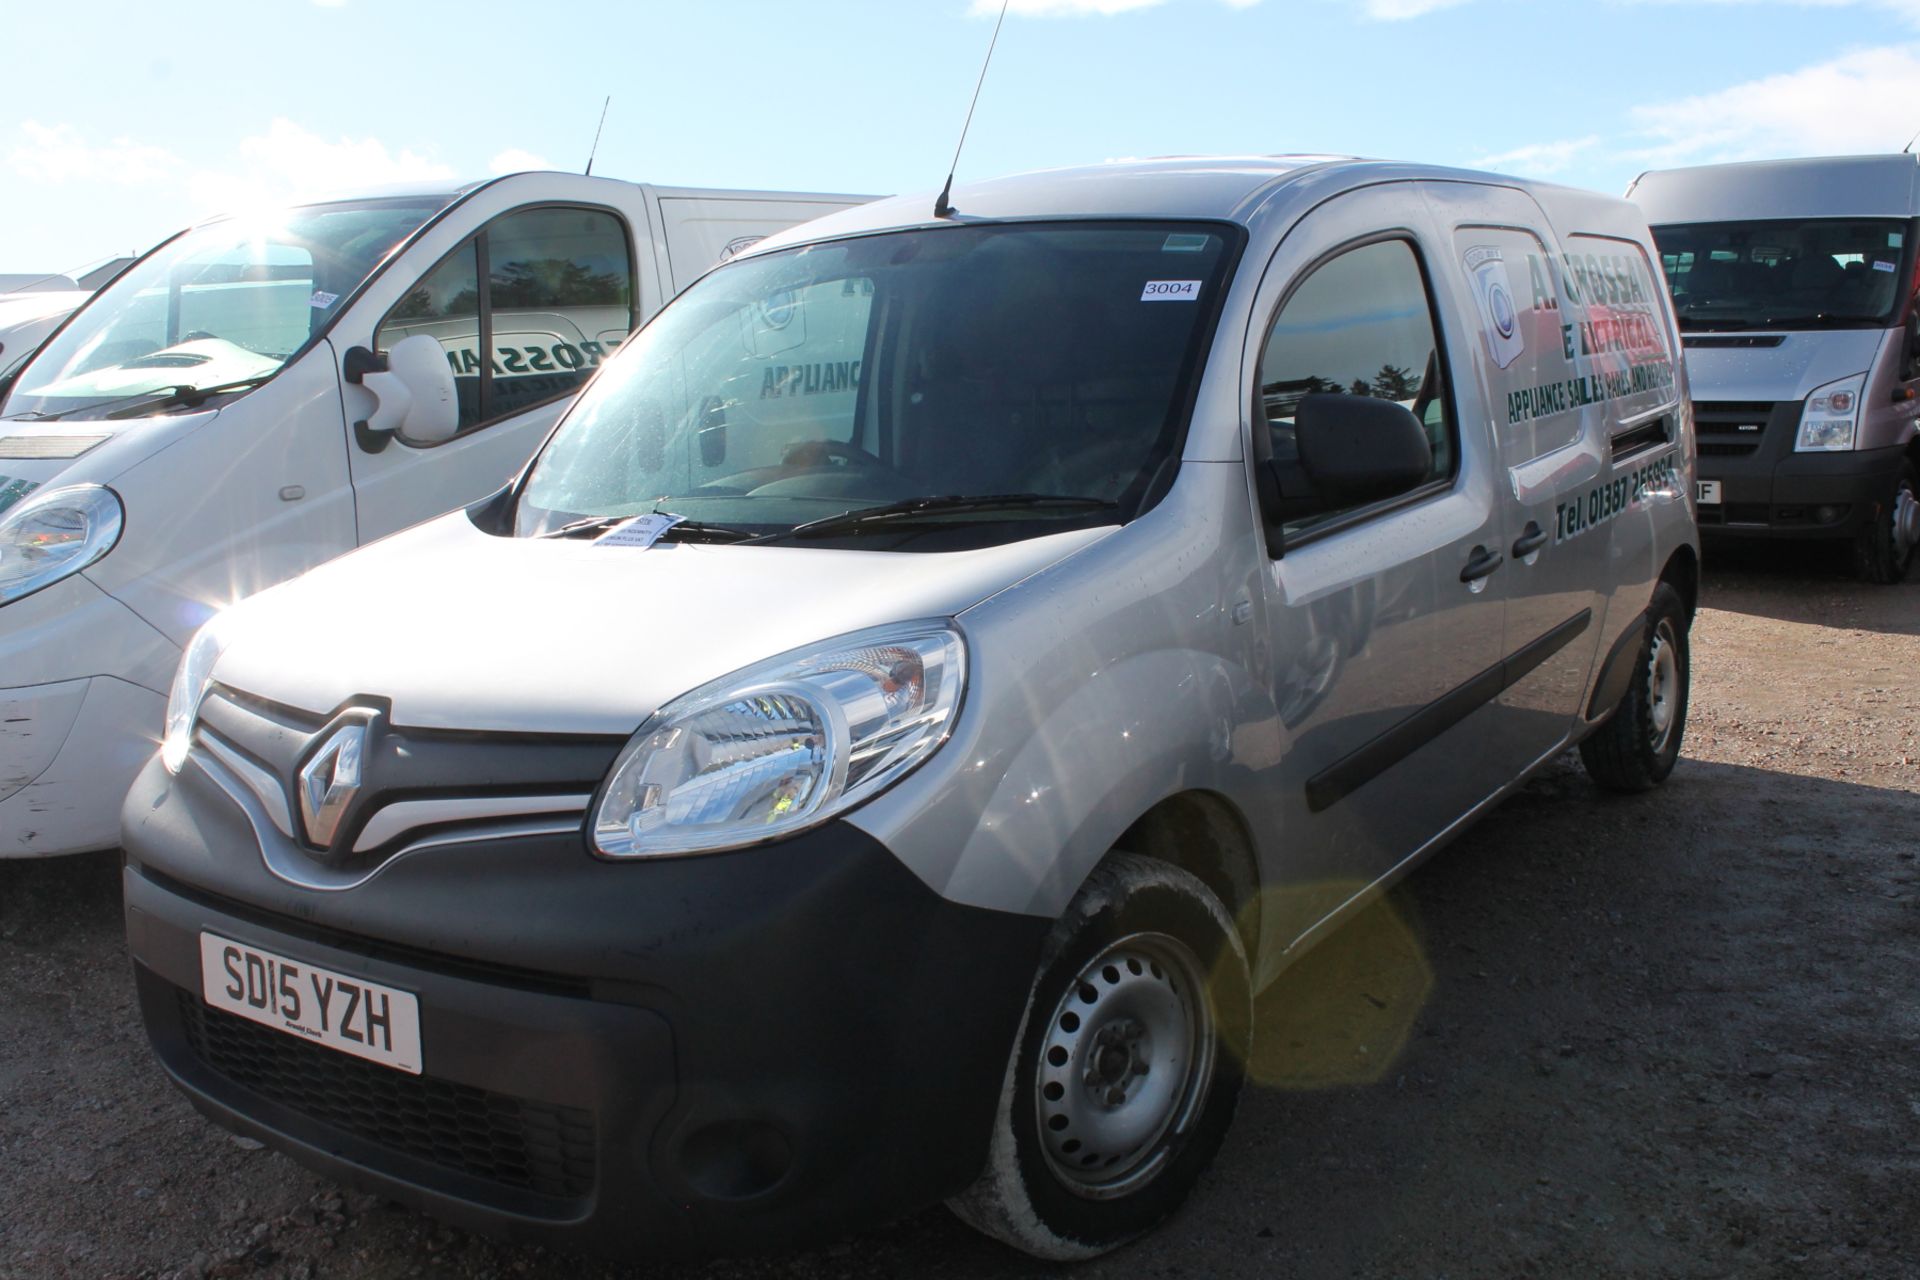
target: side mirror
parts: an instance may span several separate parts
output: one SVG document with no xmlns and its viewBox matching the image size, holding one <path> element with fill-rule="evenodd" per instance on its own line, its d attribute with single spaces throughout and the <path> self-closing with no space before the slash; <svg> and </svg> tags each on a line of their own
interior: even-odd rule
<svg viewBox="0 0 1920 1280">
<path fill-rule="evenodd" d="M 356 346 L 348 351 L 344 360 L 346 380 L 359 383 L 376 398 L 376 408 L 369 418 L 354 424 L 357 441 L 369 452 L 380 452 L 394 435 L 412 444 L 429 445 L 449 439 L 457 432 L 459 412 L 456 387 L 450 365 L 438 341 L 430 335 L 418 334 L 402 339 L 381 357 Z"/>
<path fill-rule="evenodd" d="M 1423 424 L 1403 405 L 1395 401 L 1357 395 L 1317 393 L 1303 397 L 1295 413 L 1295 437 L 1301 465 L 1320 496 L 1331 508 L 1350 507 L 1393 497 L 1417 487 L 1429 477 L 1433 465 L 1432 448 Z"/>
</svg>

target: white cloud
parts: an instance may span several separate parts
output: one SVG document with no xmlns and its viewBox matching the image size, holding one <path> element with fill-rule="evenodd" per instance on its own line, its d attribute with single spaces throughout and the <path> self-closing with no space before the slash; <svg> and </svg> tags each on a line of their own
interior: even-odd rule
<svg viewBox="0 0 1920 1280">
<path fill-rule="evenodd" d="M 1399 21 L 1411 19 L 1469 2 L 1466 0 L 1362 0 L 1362 10 L 1368 18 L 1378 21 Z"/>
<path fill-rule="evenodd" d="M 96 182 L 118 185 L 147 185 L 178 173 L 179 159 L 164 147 L 140 144 L 123 137 L 94 146 L 71 124 L 46 125 L 30 120 L 19 126 L 23 140 L 9 151 L 8 160 L 13 170 L 29 180 L 43 183 Z"/>
<path fill-rule="evenodd" d="M 1600 144 L 1601 139 L 1597 134 L 1579 138 L 1525 145 L 1514 149 L 1477 158 L 1469 162 L 1472 167 L 1529 177 L 1550 175 L 1564 171 L 1579 157 Z"/>
<path fill-rule="evenodd" d="M 450 166 L 405 148 L 395 153 L 377 138 L 329 140 L 284 117 L 275 117 L 264 134 L 242 138 L 236 146 L 238 166 L 199 169 L 188 180 L 188 190 L 196 204 L 210 211 L 257 207 L 305 197 L 378 186 L 446 181 L 455 175 Z"/>
<path fill-rule="evenodd" d="M 488 163 L 489 172 L 496 175 L 527 171 L 551 170 L 555 167 L 547 158 L 524 149 L 509 148 L 493 156 Z"/>
<path fill-rule="evenodd" d="M 1920 84 L 1920 46 L 1907 45 L 1862 50 L 1795 71 L 1761 78 L 1708 93 L 1633 108 L 1631 117 L 1642 143 L 1627 147 L 1628 155 L 1653 167 L 1789 156 L 1893 151 L 1900 146 L 1920 121 L 1920 102 L 1914 91 Z"/>
</svg>

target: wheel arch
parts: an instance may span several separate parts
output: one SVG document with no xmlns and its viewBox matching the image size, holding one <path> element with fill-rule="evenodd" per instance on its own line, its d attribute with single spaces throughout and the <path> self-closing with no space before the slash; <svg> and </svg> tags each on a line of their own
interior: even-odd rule
<svg viewBox="0 0 1920 1280">
<path fill-rule="evenodd" d="M 1698 553 L 1693 546 L 1684 544 L 1670 555 L 1660 574 L 1660 580 L 1672 586 L 1680 596 L 1686 609 L 1687 619 L 1690 625 L 1698 608 L 1700 573 Z"/>
<path fill-rule="evenodd" d="M 1133 821 L 1115 843 L 1114 848 L 1166 862 L 1194 875 L 1219 899 L 1234 919 L 1250 959 L 1255 955 L 1259 938 L 1260 874 L 1250 826 L 1238 807 L 1220 793 L 1203 790 L 1188 790 L 1163 797 Z"/>
</svg>

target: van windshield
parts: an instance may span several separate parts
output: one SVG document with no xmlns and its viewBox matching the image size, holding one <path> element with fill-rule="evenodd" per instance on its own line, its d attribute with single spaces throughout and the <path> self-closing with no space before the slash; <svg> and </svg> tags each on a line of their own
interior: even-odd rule
<svg viewBox="0 0 1920 1280">
<path fill-rule="evenodd" d="M 963 525 L 974 541 L 1026 536 L 1076 522 L 1125 520 L 1164 489 L 1183 432 L 1200 352 L 1218 309 L 1235 233 L 1213 224 L 1051 222 L 930 228 L 869 236 L 739 259 L 699 280 L 624 347 L 583 394 L 531 470 L 517 510 L 516 531 L 531 536 L 659 510 L 686 517 L 685 537 L 846 536 L 909 529 L 941 546 Z"/>
<path fill-rule="evenodd" d="M 0 416 L 37 418 L 97 410 L 130 416 L 194 402 L 190 392 L 204 388 L 242 389 L 266 380 L 326 329 L 349 297 L 398 244 L 450 202 L 451 197 L 428 196 L 311 205 L 200 226 L 174 239 L 115 279 L 21 370 L 0 410 Z"/>
<path fill-rule="evenodd" d="M 1893 219 L 1821 219 L 1800 221 L 1755 221 L 1678 224 L 1653 227 L 1682 330 L 1881 328 L 1893 325 L 1910 276 L 1910 223 Z"/>
</svg>

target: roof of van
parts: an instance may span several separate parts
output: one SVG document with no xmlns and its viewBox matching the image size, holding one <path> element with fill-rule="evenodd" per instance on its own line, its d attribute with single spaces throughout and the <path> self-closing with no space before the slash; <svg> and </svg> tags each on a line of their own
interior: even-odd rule
<svg viewBox="0 0 1920 1280">
<path fill-rule="evenodd" d="M 1628 197 L 1641 206 L 1651 224 L 1823 217 L 1912 217 L 1920 208 L 1920 156 L 1906 153 L 1749 162 L 1649 171 L 1628 188 Z"/>
<path fill-rule="evenodd" d="M 1326 155 L 1231 155 L 1161 157 L 1037 171 L 956 185 L 951 196 L 954 221 L 1039 219 L 1059 217 L 1206 219 L 1247 223 L 1263 205 L 1282 193 L 1306 194 L 1315 200 L 1369 182 L 1464 179 L 1526 189 L 1555 215 L 1603 204 L 1625 208 L 1617 198 L 1503 176 L 1434 166 Z M 934 190 L 877 201 L 830 215 L 767 238 L 752 250 L 753 254 L 790 244 L 933 222 Z"/>
</svg>

